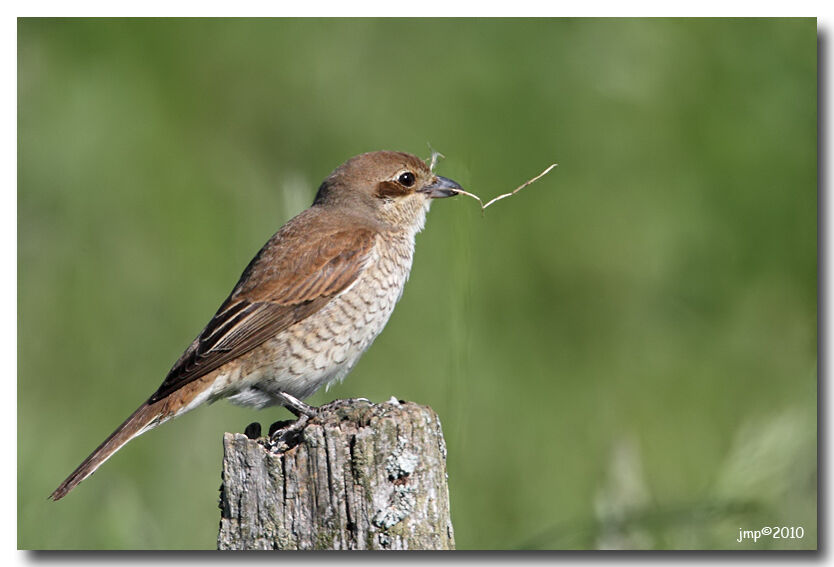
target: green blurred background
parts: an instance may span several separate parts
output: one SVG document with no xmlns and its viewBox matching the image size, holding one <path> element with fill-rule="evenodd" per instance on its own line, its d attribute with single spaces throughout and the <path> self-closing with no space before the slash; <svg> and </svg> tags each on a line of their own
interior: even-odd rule
<svg viewBox="0 0 834 567">
<path fill-rule="evenodd" d="M 556 160 L 560 166 L 540 182 L 480 214 L 476 202 L 461 197 L 435 203 L 418 244 L 411 282 L 386 329 L 345 382 L 310 398 L 316 405 L 339 397 L 402 398 L 433 406 L 444 424 L 454 525 L 459 549 L 714 548 L 721 549 L 816 548 L 817 327 L 816 20 L 791 20 L 65 20 L 19 20 L 18 289 L 18 539 L 20 548 L 211 549 L 216 544 L 222 433 L 290 417 L 283 408 L 256 412 L 222 403 L 199 410 L 134 441 L 64 500 L 54 504 L 45 498 L 82 459 L 158 386 L 170 366 L 216 310 L 253 254 L 283 223 L 311 203 L 318 182 L 349 156 L 376 149 L 397 149 L 428 156 L 427 142 L 447 156 L 437 170 L 486 198 L 508 191 Z M 801 525 L 804 538 L 737 543 L 738 529 Z"/>
</svg>

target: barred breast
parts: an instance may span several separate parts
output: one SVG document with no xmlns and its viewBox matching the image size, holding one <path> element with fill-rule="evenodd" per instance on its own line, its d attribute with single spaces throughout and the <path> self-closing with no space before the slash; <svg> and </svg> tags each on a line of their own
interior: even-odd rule
<svg viewBox="0 0 834 567">
<path fill-rule="evenodd" d="M 317 313 L 283 331 L 276 337 L 264 343 L 263 347 L 250 352 L 232 373 L 219 375 L 214 385 L 212 398 L 227 397 L 233 404 L 264 407 L 278 403 L 267 391 L 278 389 L 300 399 L 308 397 L 322 386 L 344 378 L 383 329 L 402 293 L 412 265 L 414 246 L 414 236 L 408 234 L 396 237 L 390 235 L 378 236 L 364 270 L 353 284 L 333 299 Z"/>
</svg>

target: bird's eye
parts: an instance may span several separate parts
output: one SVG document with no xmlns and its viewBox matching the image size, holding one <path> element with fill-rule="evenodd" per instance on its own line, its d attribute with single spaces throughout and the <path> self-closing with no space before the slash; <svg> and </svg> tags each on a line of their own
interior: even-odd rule
<svg viewBox="0 0 834 567">
<path fill-rule="evenodd" d="M 400 184 L 406 187 L 410 187 L 414 185 L 415 181 L 415 177 L 413 173 L 409 172 L 404 172 L 396 179 Z"/>
</svg>

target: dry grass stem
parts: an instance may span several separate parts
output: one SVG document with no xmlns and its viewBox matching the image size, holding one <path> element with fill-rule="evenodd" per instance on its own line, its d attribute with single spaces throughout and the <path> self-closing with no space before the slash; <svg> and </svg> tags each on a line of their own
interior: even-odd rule
<svg viewBox="0 0 834 567">
<path fill-rule="evenodd" d="M 549 166 L 538 175 L 522 184 L 512 191 L 498 196 L 492 199 L 485 204 L 479 196 L 461 189 L 455 191 L 459 194 L 464 195 L 472 198 L 478 201 L 481 207 L 482 215 L 486 208 L 498 201 L 516 194 L 529 185 L 537 181 L 549 173 L 553 169 L 559 165 L 555 163 Z M 435 150 L 428 144 L 431 155 L 427 161 L 429 161 L 430 171 L 434 171 L 438 158 L 446 158 L 443 154 Z"/>
<path fill-rule="evenodd" d="M 478 201 L 481 207 L 482 213 L 484 213 L 485 209 L 494 203 L 500 200 L 514 195 L 529 185 L 535 182 L 545 176 L 554 168 L 559 164 L 553 163 L 538 175 L 522 184 L 512 191 L 498 196 L 492 199 L 485 204 L 483 202 L 481 198 L 474 194 L 461 190 L 456 191 L 460 194 L 471 197 Z"/>
</svg>

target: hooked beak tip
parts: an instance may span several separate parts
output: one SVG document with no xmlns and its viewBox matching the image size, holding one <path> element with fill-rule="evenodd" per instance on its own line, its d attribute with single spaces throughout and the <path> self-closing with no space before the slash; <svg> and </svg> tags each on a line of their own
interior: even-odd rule
<svg viewBox="0 0 834 567">
<path fill-rule="evenodd" d="M 430 198 L 444 198 L 454 196 L 458 194 L 458 191 L 463 189 L 458 183 L 448 178 L 437 175 L 432 183 L 420 189 L 420 192 L 426 193 Z"/>
</svg>

